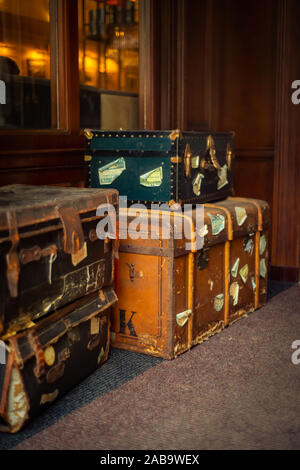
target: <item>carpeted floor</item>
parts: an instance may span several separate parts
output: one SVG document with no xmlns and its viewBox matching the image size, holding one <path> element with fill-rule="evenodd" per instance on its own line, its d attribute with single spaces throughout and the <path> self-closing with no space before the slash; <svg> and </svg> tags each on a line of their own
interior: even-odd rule
<svg viewBox="0 0 300 470">
<path fill-rule="evenodd" d="M 300 449 L 300 365 L 294 365 L 291 360 L 293 340 L 300 339 L 300 286 L 295 286 L 277 295 L 278 291 L 289 286 L 274 286 L 271 299 L 267 306 L 234 325 L 171 362 L 136 354 L 113 350 L 111 360 L 23 431 L 15 436 L 0 435 L 0 449 L 14 448 L 21 449 L 228 449 Z"/>
</svg>

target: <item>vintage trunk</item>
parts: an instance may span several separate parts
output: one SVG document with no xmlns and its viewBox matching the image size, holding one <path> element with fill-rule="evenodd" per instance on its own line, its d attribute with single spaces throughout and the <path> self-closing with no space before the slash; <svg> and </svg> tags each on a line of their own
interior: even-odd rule
<svg viewBox="0 0 300 470">
<path fill-rule="evenodd" d="M 108 188 L 112 187 L 118 189 L 120 196 L 127 196 L 128 201 L 142 202 L 147 204 L 156 203 L 200 203 L 224 198 L 231 194 L 232 184 L 233 133 L 215 133 L 211 135 L 205 132 L 155 131 L 97 131 L 85 130 L 87 152 L 85 156 L 86 172 L 86 186 L 97 188 Z"/>
<path fill-rule="evenodd" d="M 0 337 L 6 337 L 19 331 L 45 315 L 54 311 L 80 297 L 112 284 L 113 280 L 113 242 L 98 239 L 96 231 L 97 224 L 100 219 L 95 213 L 99 205 L 110 203 L 117 207 L 118 193 L 114 190 L 93 190 L 89 189 L 15 185 L 0 188 L 0 277 L 1 281 L 0 324 Z"/>
<path fill-rule="evenodd" d="M 186 239 L 175 239 L 175 221 L 181 218 L 180 214 L 171 216 L 173 231 L 170 239 L 163 239 L 161 227 L 157 238 L 146 238 L 149 234 L 150 229 L 145 218 L 141 222 L 139 234 L 145 238 L 132 239 L 128 228 L 128 238 L 120 240 L 119 267 L 117 278 L 117 293 L 119 300 L 113 309 L 112 324 L 112 342 L 113 346 L 171 359 L 237 320 L 258 308 L 266 302 L 267 286 L 269 209 L 266 202 L 251 199 L 230 198 L 217 203 L 204 205 L 204 225 L 198 229 L 195 209 L 189 222 L 194 232 L 196 226 L 205 243 L 201 249 L 193 242 L 190 248 L 186 246 Z M 144 216 L 148 212 L 149 218 L 152 211 L 145 211 Z M 134 219 L 129 217 L 130 225 Z M 162 212 L 160 218 L 160 226 L 162 221 Z"/>
<path fill-rule="evenodd" d="M 82 299 L 78 300 L 57 312 L 42 320 L 35 326 L 24 332 L 10 338 L 7 343 L 8 350 L 6 364 L 0 368 L 2 375 L 0 379 L 0 431 L 13 433 L 18 431 L 32 418 L 43 411 L 50 404 L 98 368 L 108 358 L 110 343 L 110 316 L 111 306 L 116 302 L 116 296 L 112 287 L 107 287 Z"/>
</svg>

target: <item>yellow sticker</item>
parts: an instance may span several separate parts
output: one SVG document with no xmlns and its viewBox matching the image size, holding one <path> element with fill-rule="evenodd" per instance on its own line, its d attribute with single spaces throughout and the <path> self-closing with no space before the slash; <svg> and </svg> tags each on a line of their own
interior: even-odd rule
<svg viewBox="0 0 300 470">
<path fill-rule="evenodd" d="M 214 300 L 214 307 L 216 311 L 218 311 L 222 310 L 224 303 L 224 294 L 220 294 L 216 296 Z"/>
<path fill-rule="evenodd" d="M 218 179 L 219 177 L 217 189 L 219 190 L 221 189 L 228 184 L 227 173 L 228 169 L 226 164 L 219 170 L 218 171 Z"/>
<path fill-rule="evenodd" d="M 240 275 L 244 283 L 245 284 L 246 284 L 248 276 L 249 268 L 248 269 L 248 264 L 247 264 L 243 266 L 239 272 Z"/>
<path fill-rule="evenodd" d="M 45 349 L 44 354 L 45 361 L 48 366 L 52 366 L 54 364 L 56 356 L 55 351 L 56 350 L 52 347 L 54 346 L 50 346 Z"/>
<path fill-rule="evenodd" d="M 245 209 L 246 208 L 240 207 L 235 207 L 236 217 L 238 225 L 241 226 L 243 225 L 247 218 L 247 213 Z"/>
<path fill-rule="evenodd" d="M 267 243 L 265 235 L 262 235 L 260 238 L 260 254 L 261 256 L 264 252 L 266 248 Z"/>
<path fill-rule="evenodd" d="M 140 176 L 140 185 L 147 187 L 157 187 L 161 186 L 163 179 L 163 170 L 162 166 L 161 166 L 145 174 Z"/>
<path fill-rule="evenodd" d="M 122 157 L 98 169 L 99 179 L 100 185 L 109 185 L 113 183 L 126 169 L 126 164 L 125 159 Z"/>
<path fill-rule="evenodd" d="M 231 273 L 233 277 L 236 277 L 237 275 L 240 261 L 240 257 L 239 259 L 238 257 L 234 264 L 231 270 Z"/>
<path fill-rule="evenodd" d="M 201 188 L 202 180 L 204 179 L 204 175 L 201 173 L 199 173 L 195 178 L 192 184 L 193 184 L 193 191 L 195 195 L 199 196 L 201 193 Z"/>
<path fill-rule="evenodd" d="M 192 310 L 188 310 L 177 314 L 176 317 L 176 321 L 179 326 L 183 327 L 187 322 L 189 318 L 192 313 Z"/>
<path fill-rule="evenodd" d="M 230 294 L 233 298 L 233 304 L 235 307 L 238 303 L 239 295 L 239 291 L 240 287 L 238 283 L 236 282 L 235 282 L 231 284 L 230 289 Z"/>
<path fill-rule="evenodd" d="M 195 169 L 199 168 L 200 160 L 200 156 L 195 156 L 191 158 L 191 165 L 193 169 Z"/>
<path fill-rule="evenodd" d="M 265 259 L 261 259 L 260 264 L 260 275 L 262 278 L 266 278 L 267 273 L 267 269 Z"/>
</svg>

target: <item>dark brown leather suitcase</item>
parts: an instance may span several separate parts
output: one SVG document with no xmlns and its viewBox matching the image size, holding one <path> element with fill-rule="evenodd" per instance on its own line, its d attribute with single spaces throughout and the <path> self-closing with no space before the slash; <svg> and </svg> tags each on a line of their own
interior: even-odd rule
<svg viewBox="0 0 300 470">
<path fill-rule="evenodd" d="M 96 232 L 97 223 L 101 219 L 96 214 L 96 210 L 100 204 L 110 203 L 117 208 L 119 194 L 114 190 L 101 190 L 39 186 L 14 185 L 0 188 L 0 338 L 6 337 L 28 327 L 32 323 L 74 300 L 113 283 L 113 258 L 114 242 L 110 240 L 98 240 Z"/>
<path fill-rule="evenodd" d="M 42 320 L 37 325 L 18 335 L 13 336 L 5 343 L 8 350 L 6 364 L 0 367 L 1 374 L 0 381 L 0 431 L 14 433 L 21 429 L 28 421 L 41 412 L 50 404 L 90 374 L 108 359 L 110 340 L 110 314 L 111 306 L 116 302 L 116 296 L 112 287 L 107 287 L 100 291 L 78 300 L 57 312 Z"/>
<path fill-rule="evenodd" d="M 269 207 L 266 202 L 252 199 L 230 198 L 213 204 L 209 203 L 204 205 L 204 222 L 201 232 L 204 237 L 204 245 L 200 250 L 194 243 L 187 249 L 185 238 L 175 239 L 175 214 L 171 220 L 172 230 L 170 240 L 161 237 L 161 224 L 155 238 L 150 238 L 150 225 L 148 221 L 153 211 L 145 211 L 147 216 L 141 224 L 139 239 L 133 239 L 130 235 L 132 218 L 128 216 L 128 237 L 120 240 L 119 266 L 117 295 L 119 300 L 113 308 L 112 323 L 112 346 L 170 359 L 175 357 L 220 331 L 227 326 L 265 304 L 267 293 L 268 251 L 268 228 L 270 221 Z M 184 216 L 193 233 L 197 227 L 195 209 L 190 217 Z M 177 214 L 178 219 L 182 218 L 184 214 Z"/>
</svg>

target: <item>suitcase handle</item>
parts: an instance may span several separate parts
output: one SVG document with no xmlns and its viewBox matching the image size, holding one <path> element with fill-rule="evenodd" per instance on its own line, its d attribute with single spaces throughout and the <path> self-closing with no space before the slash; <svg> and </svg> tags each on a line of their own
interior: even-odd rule
<svg viewBox="0 0 300 470">
<path fill-rule="evenodd" d="M 210 161 L 207 160 L 207 154 L 206 157 L 202 159 L 200 165 L 203 170 L 215 170 L 213 169 L 221 170 L 221 166 L 219 163 L 216 153 L 215 145 L 213 137 L 210 134 L 207 138 L 206 147 L 206 151 L 210 158 Z"/>
</svg>

